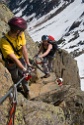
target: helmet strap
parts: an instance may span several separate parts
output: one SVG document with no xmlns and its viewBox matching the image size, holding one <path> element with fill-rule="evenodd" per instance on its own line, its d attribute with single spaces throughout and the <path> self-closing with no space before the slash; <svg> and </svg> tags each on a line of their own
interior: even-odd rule
<svg viewBox="0 0 84 125">
<path fill-rule="evenodd" d="M 18 37 L 19 35 L 22 31 L 23 30 L 19 30 L 17 34 Z"/>
</svg>

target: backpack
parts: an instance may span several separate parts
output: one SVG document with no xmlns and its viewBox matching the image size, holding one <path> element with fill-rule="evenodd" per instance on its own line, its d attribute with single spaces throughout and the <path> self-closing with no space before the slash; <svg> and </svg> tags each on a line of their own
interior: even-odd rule
<svg viewBox="0 0 84 125">
<path fill-rule="evenodd" d="M 58 49 L 58 46 L 56 41 L 53 37 L 49 35 L 48 38 L 49 36 L 49 40 L 48 41 L 50 42 L 47 42 L 53 45 L 54 52 L 55 50 L 55 53 Z"/>
</svg>

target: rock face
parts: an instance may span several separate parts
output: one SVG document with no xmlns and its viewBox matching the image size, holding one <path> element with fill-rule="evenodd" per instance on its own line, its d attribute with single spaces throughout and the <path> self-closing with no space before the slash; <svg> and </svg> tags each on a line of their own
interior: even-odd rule
<svg viewBox="0 0 84 125">
<path fill-rule="evenodd" d="M 54 69 L 53 67 L 54 73 L 52 73 L 50 78 L 46 79 L 47 80 L 43 79 L 43 80 L 39 78 L 36 82 L 37 83 L 32 82 L 30 86 L 30 90 L 29 94 L 30 96 L 29 100 L 25 99 L 21 94 L 22 93 L 18 93 L 18 103 L 16 112 L 15 117 L 15 125 L 84 125 L 84 93 L 79 89 L 80 85 L 77 63 L 76 62 L 66 51 L 62 50 L 60 54 L 57 52 L 54 60 L 53 63 Z M 4 66 L 1 59 L 0 60 L 0 98 L 5 95 L 12 85 L 13 85 L 11 77 L 8 71 Z M 10 11 L 4 4 L 0 4 L 0 37 L 2 36 L 2 32 L 6 32 L 10 29 L 9 28 L 7 24 L 8 21 L 13 15 Z M 10 106 L 10 102 L 7 97 L 7 99 L 0 106 L 0 125 L 2 125 L 7 124 L 8 118 L 8 113 Z M 34 55 L 37 49 L 37 47 L 30 37 L 26 30 L 25 34 L 26 34 L 28 53 L 29 51 L 29 56 L 31 59 Z M 62 87 L 57 84 L 56 78 L 58 78 L 61 77 L 64 79 Z"/>
<path fill-rule="evenodd" d="M 47 104 L 42 102 L 35 101 L 35 103 L 31 102 L 30 101 L 28 106 L 26 105 L 23 106 L 24 112 L 24 117 L 26 125 L 29 125 L 27 124 L 32 125 L 57 125 L 55 124 L 59 125 L 63 125 L 65 121 L 63 110 L 59 107 L 55 107 L 52 105 Z M 31 119 L 32 116 L 32 121 Z M 36 122 L 33 122 L 34 121 Z"/>
<path fill-rule="evenodd" d="M 12 13 L 4 4 L 0 3 L 0 39 L 2 36 L 4 31 L 5 34 L 9 29 L 8 25 L 7 24 L 8 20 L 13 17 L 13 14 Z"/>
<path fill-rule="evenodd" d="M 53 65 L 54 64 L 53 68 L 57 78 L 62 77 L 64 81 L 64 84 L 68 84 L 71 85 L 76 88 L 81 86 L 80 85 L 79 70 L 78 69 L 76 60 L 73 59 L 70 54 L 67 54 L 69 53 L 64 50 L 60 50 L 62 51 L 59 53 L 57 51 L 54 61 Z"/>
<path fill-rule="evenodd" d="M 57 82 L 53 82 L 51 83 L 47 83 L 47 84 L 42 86 L 42 85 L 41 83 L 38 87 L 35 87 L 35 84 L 34 87 L 36 89 L 37 88 L 37 91 L 39 88 L 40 92 L 38 92 L 38 95 L 35 90 L 35 94 L 36 92 L 36 97 L 32 98 L 31 100 L 35 101 L 39 101 L 54 105 L 56 108 L 57 106 L 61 107 L 64 113 L 65 120 L 65 124 L 63 122 L 63 125 L 72 125 L 72 124 L 74 125 L 78 124 L 76 125 L 81 125 L 81 124 L 83 125 L 84 123 L 83 116 L 84 118 L 84 97 L 83 99 L 84 93 L 79 90 L 74 88 L 70 85 L 65 85 L 59 86 L 55 83 Z"/>
<path fill-rule="evenodd" d="M 11 77 L 11 76 L 8 71 L 2 64 L 0 61 L 0 100 L 1 98 L 1 97 L 5 95 L 9 89 L 13 84 Z M 6 124 L 7 120 L 6 118 L 8 114 L 8 108 L 9 102 L 8 104 L 8 99 L 1 105 L 0 106 L 0 124 L 2 125 Z"/>
</svg>

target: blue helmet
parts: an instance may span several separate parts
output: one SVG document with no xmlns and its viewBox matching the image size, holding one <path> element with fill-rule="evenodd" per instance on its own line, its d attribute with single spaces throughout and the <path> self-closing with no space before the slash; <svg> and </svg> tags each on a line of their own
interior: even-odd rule
<svg viewBox="0 0 84 125">
<path fill-rule="evenodd" d="M 41 38 L 42 41 L 49 40 L 49 36 L 47 35 L 43 35 Z"/>
</svg>

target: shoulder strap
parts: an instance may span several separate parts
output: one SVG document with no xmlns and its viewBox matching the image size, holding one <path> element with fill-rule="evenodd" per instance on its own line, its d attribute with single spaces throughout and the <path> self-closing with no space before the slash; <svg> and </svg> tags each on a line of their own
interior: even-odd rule
<svg viewBox="0 0 84 125">
<path fill-rule="evenodd" d="M 49 41 L 49 43 L 53 45 L 54 50 L 57 50 L 58 48 L 57 42 L 55 40 L 53 41 Z"/>
<path fill-rule="evenodd" d="M 57 44 L 55 40 L 49 40 L 49 43 L 53 44 Z"/>
<path fill-rule="evenodd" d="M 19 54 L 18 51 L 17 52 L 13 45 L 10 41 L 6 36 L 2 37 L 4 38 L 9 42 L 13 49 L 15 53 L 19 56 L 21 55 Z"/>
</svg>

